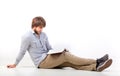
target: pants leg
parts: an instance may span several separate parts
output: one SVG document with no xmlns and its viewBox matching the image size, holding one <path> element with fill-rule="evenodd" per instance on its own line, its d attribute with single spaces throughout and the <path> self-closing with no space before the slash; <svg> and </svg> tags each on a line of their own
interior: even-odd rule
<svg viewBox="0 0 120 76">
<path fill-rule="evenodd" d="M 82 65 L 84 66 L 80 65 L 75 65 L 68 62 L 66 62 L 58 66 L 58 68 L 69 67 L 71 67 L 77 70 L 85 70 L 92 71 L 96 71 L 96 64 Z"/>
<path fill-rule="evenodd" d="M 73 63 L 71 64 L 78 65 L 83 65 L 96 64 L 96 60 L 93 59 L 81 58 L 71 54 L 70 52 L 65 52 L 65 56 L 66 62 Z"/>
<path fill-rule="evenodd" d="M 96 64 L 96 60 L 91 59 L 87 59 L 78 57 L 71 54 L 69 53 L 71 52 L 62 52 L 64 53 L 57 54 L 53 54 L 49 55 L 40 63 L 39 67 L 42 68 L 53 68 L 58 66 L 66 62 L 68 62 L 77 66 L 77 65 L 82 66 L 93 65 L 91 64 Z M 82 68 L 83 67 L 81 67 L 81 68 Z"/>
<path fill-rule="evenodd" d="M 42 68 L 49 68 L 47 69 L 52 68 L 53 68 L 64 63 L 65 62 L 65 58 L 63 53 L 59 53 L 57 54 L 51 54 L 47 55 L 47 57 L 40 63 L 39 67 Z"/>
</svg>

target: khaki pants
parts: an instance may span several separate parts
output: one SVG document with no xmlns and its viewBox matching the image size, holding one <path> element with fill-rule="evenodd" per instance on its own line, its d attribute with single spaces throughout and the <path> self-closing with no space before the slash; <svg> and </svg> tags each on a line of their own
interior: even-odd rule
<svg viewBox="0 0 120 76">
<path fill-rule="evenodd" d="M 42 68 L 47 68 L 45 69 L 60 67 L 60 68 L 65 67 L 71 67 L 78 70 L 84 70 L 95 71 L 96 69 L 96 60 L 90 59 L 81 58 L 73 55 L 69 52 L 66 51 L 61 53 L 55 54 L 51 54 L 47 55 L 47 57 L 40 63 L 39 67 Z"/>
</svg>

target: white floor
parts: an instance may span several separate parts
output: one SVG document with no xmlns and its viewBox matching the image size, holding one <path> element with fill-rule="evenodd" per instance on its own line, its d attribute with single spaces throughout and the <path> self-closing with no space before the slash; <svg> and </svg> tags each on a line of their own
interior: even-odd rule
<svg viewBox="0 0 120 76">
<path fill-rule="evenodd" d="M 63 75 L 70 76 L 120 76 L 120 72 L 119 74 L 120 69 L 116 69 L 115 66 L 111 66 L 111 67 L 101 72 L 86 71 L 80 70 L 76 70 L 68 67 L 63 69 L 38 69 L 32 66 L 20 66 L 16 68 L 10 69 L 9 69 L 4 66 L 0 66 L 0 76 L 65 76 Z M 113 67 L 115 68 L 112 68 Z"/>
<path fill-rule="evenodd" d="M 28 61 L 26 60 L 21 61 L 21 62 L 17 67 L 12 69 L 9 69 L 5 66 L 8 64 L 13 62 L 7 62 L 10 60 L 3 62 L 2 60 L 0 67 L 0 76 L 65 76 L 63 75 L 70 76 L 120 76 L 120 70 L 119 65 L 120 67 L 120 62 L 117 61 L 119 60 L 114 60 L 113 64 L 110 66 L 112 67 L 110 67 L 105 70 L 101 72 L 86 71 L 80 70 L 76 70 L 68 67 L 63 69 L 39 69 L 35 68 L 33 64 L 28 60 L 30 62 L 26 62 Z"/>
<path fill-rule="evenodd" d="M 3 60 L 3 62 L 1 58 L 0 67 L 0 76 L 65 76 L 63 75 L 70 76 L 120 76 L 120 70 L 119 66 L 120 68 L 120 63 L 119 58 L 115 58 L 112 60 L 114 60 L 111 66 L 105 70 L 101 72 L 86 71 L 80 70 L 76 70 L 68 67 L 63 69 L 39 69 L 35 68 L 35 67 L 31 60 L 29 59 L 31 58 L 27 58 L 27 60 L 25 59 L 22 60 L 16 68 L 10 69 L 7 68 L 6 65 L 11 63 L 15 61 L 14 60 L 6 59 Z"/>
</svg>

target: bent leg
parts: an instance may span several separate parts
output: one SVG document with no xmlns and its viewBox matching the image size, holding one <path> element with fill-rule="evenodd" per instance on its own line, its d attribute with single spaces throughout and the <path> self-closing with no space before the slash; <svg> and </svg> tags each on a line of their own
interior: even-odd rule
<svg viewBox="0 0 120 76">
<path fill-rule="evenodd" d="M 82 66 L 85 65 L 83 66 L 94 64 L 96 64 L 96 60 L 91 59 L 87 59 L 78 57 L 71 54 L 69 53 L 71 52 L 61 52 L 63 53 L 54 54 L 50 54 L 40 63 L 39 67 L 42 68 L 53 68 L 58 66 L 66 62 L 76 65 Z"/>
<path fill-rule="evenodd" d="M 47 69 L 52 68 L 53 68 L 64 63 L 65 62 L 65 58 L 63 53 L 59 53 L 57 54 L 50 54 L 40 63 L 39 67 L 42 68 L 49 68 Z"/>
</svg>

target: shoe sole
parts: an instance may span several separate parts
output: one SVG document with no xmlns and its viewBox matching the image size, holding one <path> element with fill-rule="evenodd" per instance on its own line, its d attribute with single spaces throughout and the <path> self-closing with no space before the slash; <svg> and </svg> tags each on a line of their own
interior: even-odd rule
<svg viewBox="0 0 120 76">
<path fill-rule="evenodd" d="M 98 67 L 100 68 L 96 71 L 100 72 L 109 67 L 112 63 L 112 59 L 110 59 L 106 61 L 103 65 L 104 66 Z"/>
</svg>

